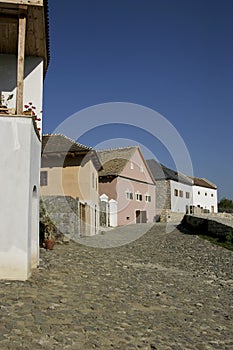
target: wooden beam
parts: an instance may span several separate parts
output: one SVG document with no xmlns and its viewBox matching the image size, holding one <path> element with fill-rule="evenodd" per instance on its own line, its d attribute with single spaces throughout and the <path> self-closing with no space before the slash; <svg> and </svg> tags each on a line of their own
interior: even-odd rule
<svg viewBox="0 0 233 350">
<path fill-rule="evenodd" d="M 26 17 L 25 16 L 19 18 L 18 34 L 18 49 L 17 70 L 17 89 L 16 110 L 16 114 L 20 115 L 21 114 L 23 113 L 23 94 L 24 70 L 25 52 L 25 48 L 26 28 Z"/>
<path fill-rule="evenodd" d="M 0 24 L 17 24 L 18 22 L 18 20 L 15 16 L 15 18 L 8 16 L 3 16 L 1 17 L 0 18 Z"/>
<path fill-rule="evenodd" d="M 43 6 L 43 0 L 0 0 L 0 4 L 2 3 L 6 4 L 5 3 L 12 5 L 28 5 L 39 6 Z"/>
</svg>

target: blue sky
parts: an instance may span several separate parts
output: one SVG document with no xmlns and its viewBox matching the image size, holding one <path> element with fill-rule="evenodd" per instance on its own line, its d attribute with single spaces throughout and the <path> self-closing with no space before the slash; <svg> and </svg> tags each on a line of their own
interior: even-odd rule
<svg viewBox="0 0 233 350">
<path fill-rule="evenodd" d="M 190 153 L 195 176 L 205 177 L 218 185 L 220 198 L 224 196 L 233 199 L 232 176 L 233 172 L 232 151 L 233 141 L 232 137 L 233 121 L 233 2 L 226 0 L 139 0 L 68 0 L 65 7 L 63 1 L 49 0 L 51 61 L 45 80 L 44 103 L 44 133 L 52 133 L 60 123 L 74 113 L 93 105 L 111 102 L 130 102 L 148 107 L 160 113 L 174 126 L 182 137 Z M 113 146 L 129 144 L 128 138 L 135 144 L 139 143 L 150 149 L 159 161 L 167 166 L 174 167 L 174 163 L 165 147 L 152 136 L 140 129 L 123 125 L 110 124 L 93 129 L 81 136 L 78 141 L 93 147 L 108 140 L 107 145 Z M 117 138 L 122 138 L 118 143 Z"/>
</svg>

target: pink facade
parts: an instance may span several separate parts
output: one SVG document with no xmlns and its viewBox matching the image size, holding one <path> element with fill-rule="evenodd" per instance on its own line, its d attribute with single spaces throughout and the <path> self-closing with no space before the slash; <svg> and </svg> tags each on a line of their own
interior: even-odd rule
<svg viewBox="0 0 233 350">
<path fill-rule="evenodd" d="M 119 226 L 136 223 L 140 223 L 153 222 L 155 214 L 155 184 L 145 161 L 138 147 L 135 147 L 135 151 L 119 174 L 115 176 L 107 176 L 102 178 L 99 185 L 100 195 L 105 194 L 111 199 L 117 200 L 117 220 Z"/>
</svg>

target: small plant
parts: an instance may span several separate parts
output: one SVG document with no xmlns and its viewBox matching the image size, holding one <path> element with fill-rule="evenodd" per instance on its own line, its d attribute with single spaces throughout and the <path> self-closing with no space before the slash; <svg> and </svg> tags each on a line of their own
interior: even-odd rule
<svg viewBox="0 0 233 350">
<path fill-rule="evenodd" d="M 24 105 L 25 110 L 24 111 L 25 114 L 28 114 L 32 116 L 35 116 L 35 112 L 36 108 L 33 104 L 34 103 L 30 102 L 29 103 Z"/>
<path fill-rule="evenodd" d="M 46 249 L 52 250 L 54 246 L 55 242 L 55 236 L 56 228 L 52 221 L 47 214 L 44 218 L 43 227 L 44 225 L 44 236 L 43 245 L 44 245 Z"/>
<path fill-rule="evenodd" d="M 5 95 L 4 95 L 0 93 L 0 107 L 2 107 L 7 108 L 8 106 L 9 101 L 12 100 L 13 96 L 14 96 L 13 94 L 9 94 L 7 98 Z"/>
<path fill-rule="evenodd" d="M 233 232 L 230 231 L 226 233 L 226 239 L 227 243 L 232 244 L 233 244 Z"/>
</svg>

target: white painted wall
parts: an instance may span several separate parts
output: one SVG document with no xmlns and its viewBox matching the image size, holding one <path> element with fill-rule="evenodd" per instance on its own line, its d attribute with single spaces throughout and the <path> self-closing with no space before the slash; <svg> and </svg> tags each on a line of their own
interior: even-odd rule
<svg viewBox="0 0 233 350">
<path fill-rule="evenodd" d="M 171 211 L 174 212 L 186 213 L 186 207 L 191 205 L 192 203 L 192 193 L 193 193 L 191 185 L 187 185 L 182 183 L 171 180 L 170 179 L 171 193 Z M 178 196 L 177 198 L 174 194 L 175 189 L 179 190 L 178 191 Z M 186 197 L 186 193 L 187 191 L 190 195 L 190 197 L 188 200 Z M 183 197 L 180 197 L 180 191 L 183 191 Z"/>
<path fill-rule="evenodd" d="M 116 201 L 112 199 L 109 202 L 109 225 L 112 227 L 117 227 L 118 225 L 118 219 L 117 221 L 118 215 L 118 205 L 117 201 Z"/>
<path fill-rule="evenodd" d="M 0 165 L 1 169 L 0 176 L 0 235 L 1 239 L 0 252 L 0 279 L 11 279 L 24 280 L 28 278 L 31 272 L 31 269 L 36 267 L 39 262 L 39 178 L 41 145 L 33 126 L 31 118 L 9 117 L 0 117 Z M 37 121 L 38 128 L 42 129 L 42 112 L 43 86 L 43 62 L 42 58 L 36 57 L 26 57 L 25 62 L 24 95 L 24 105 L 30 102 L 36 107 L 35 113 L 41 121 Z M 16 55 L 12 55 L 0 54 L 0 91 L 7 97 L 13 93 L 13 99 L 9 101 L 8 108 L 16 108 L 17 64 L 17 60 Z"/>
<path fill-rule="evenodd" d="M 24 105 L 30 102 L 36 107 L 35 111 L 38 118 L 40 118 L 41 120 L 37 122 L 38 128 L 42 129 L 42 111 L 43 93 L 43 59 L 39 57 L 25 57 L 25 67 L 24 90 Z M 9 101 L 9 108 L 16 108 L 16 97 L 17 75 L 17 59 L 15 55 L 0 54 L 0 90 L 7 98 L 10 93 L 14 95 L 13 99 Z"/>
<path fill-rule="evenodd" d="M 36 197 L 38 196 L 39 184 L 40 150 L 41 145 L 35 133 L 31 118 L 11 117 L 0 117 L 0 138 L 1 142 L 0 153 L 0 193 L 1 197 L 0 204 L 0 238 L 1 242 L 0 249 L 0 279 L 26 280 L 30 276 L 31 268 L 37 266 L 39 257 L 39 248 L 38 241 L 39 229 L 38 225 L 39 221 L 38 215 L 39 211 L 39 206 L 38 198 L 33 198 L 33 187 L 37 188 L 37 192 Z"/>
<path fill-rule="evenodd" d="M 208 209 L 211 213 L 212 210 L 211 207 L 214 206 L 214 212 L 217 213 L 218 211 L 218 199 L 217 190 L 199 186 L 194 185 L 193 188 L 193 205 L 197 207 L 198 206 L 199 206 L 204 209 Z"/>
</svg>

